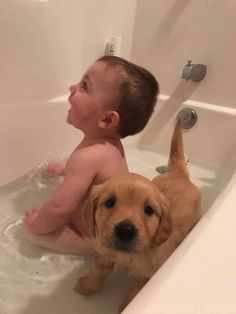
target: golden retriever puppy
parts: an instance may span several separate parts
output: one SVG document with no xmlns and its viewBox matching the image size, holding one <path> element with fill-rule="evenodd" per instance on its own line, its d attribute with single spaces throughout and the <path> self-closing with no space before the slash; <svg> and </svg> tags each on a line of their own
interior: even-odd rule
<svg viewBox="0 0 236 314">
<path fill-rule="evenodd" d="M 181 124 L 178 120 L 172 138 L 168 168 L 168 172 L 157 177 L 152 181 L 133 173 L 110 179 L 103 184 L 94 188 L 89 198 L 85 212 L 85 221 L 95 241 L 95 249 L 97 253 L 90 275 L 79 279 L 75 288 L 76 292 L 85 295 L 90 295 L 100 290 L 107 275 L 118 267 L 124 269 L 136 279 L 136 283 L 127 294 L 121 306 L 120 311 L 126 306 L 149 279 L 160 267 L 190 231 L 200 218 L 200 206 L 201 196 L 197 187 L 190 181 L 183 149 Z"/>
</svg>

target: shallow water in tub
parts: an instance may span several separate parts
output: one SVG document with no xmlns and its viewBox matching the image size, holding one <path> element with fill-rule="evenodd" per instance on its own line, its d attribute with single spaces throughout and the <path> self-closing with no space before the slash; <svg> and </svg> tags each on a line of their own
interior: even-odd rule
<svg viewBox="0 0 236 314">
<path fill-rule="evenodd" d="M 89 298 L 80 296 L 73 291 L 77 278 L 87 273 L 90 265 L 90 261 L 80 256 L 58 254 L 54 252 L 37 246 L 29 242 L 24 232 L 21 219 L 26 209 L 39 206 L 51 195 L 61 181 L 57 179 L 43 179 L 40 173 L 40 166 L 32 172 L 23 178 L 1 188 L 0 189 L 0 248 L 1 252 L 0 265 L 0 314 L 33 314 L 50 313 L 63 314 L 67 313 L 74 314 L 82 313 L 91 314 L 109 314 L 116 313 L 125 291 L 132 280 L 123 274 L 116 274 L 109 277 L 101 293 Z M 190 164 L 190 170 L 192 181 L 201 188 L 203 195 L 203 209 L 208 208 L 230 177 L 218 169 Z M 129 147 L 127 151 L 127 158 L 130 171 L 139 173 L 151 179 L 157 175 L 156 167 L 167 164 L 167 157 L 148 151 L 140 151 L 133 147 Z"/>
</svg>

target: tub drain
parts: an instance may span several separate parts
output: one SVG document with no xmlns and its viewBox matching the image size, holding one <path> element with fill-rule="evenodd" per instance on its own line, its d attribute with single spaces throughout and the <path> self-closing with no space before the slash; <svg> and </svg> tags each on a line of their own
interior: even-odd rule
<svg viewBox="0 0 236 314">
<path fill-rule="evenodd" d="M 167 166 L 160 166 L 156 168 L 156 171 L 161 174 L 165 173 L 165 171 L 166 173 L 168 169 Z"/>
<path fill-rule="evenodd" d="M 177 116 L 180 120 L 181 122 L 182 128 L 187 129 L 191 128 L 196 124 L 198 117 L 196 111 L 193 109 L 186 107 L 179 112 Z"/>
</svg>

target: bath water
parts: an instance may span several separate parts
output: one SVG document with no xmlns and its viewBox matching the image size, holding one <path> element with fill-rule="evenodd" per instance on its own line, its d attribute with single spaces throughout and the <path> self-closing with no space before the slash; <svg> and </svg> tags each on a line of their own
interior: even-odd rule
<svg viewBox="0 0 236 314">
<path fill-rule="evenodd" d="M 89 271 L 91 262 L 88 258 L 67 254 L 62 254 L 37 246 L 29 241 L 23 229 L 22 218 L 26 210 L 35 207 L 40 207 L 50 196 L 60 183 L 62 179 L 51 178 L 45 179 L 42 175 L 42 166 L 38 166 L 32 171 L 16 181 L 0 188 L 0 248 L 1 252 L 0 265 L 0 314 L 41 314 L 50 313 L 63 314 L 67 313 L 72 314 L 84 313 L 89 314 L 111 314 L 116 313 L 119 305 L 132 280 L 125 274 L 120 273 L 111 275 L 106 281 L 104 288 L 100 293 L 90 297 L 84 297 L 74 293 L 73 288 L 78 278 L 84 275 Z M 207 209 L 214 200 L 228 178 L 221 170 L 197 165 L 190 164 L 190 170 L 192 181 L 201 188 L 203 195 L 203 208 Z M 157 175 L 156 167 L 167 164 L 167 157 L 148 151 L 141 151 L 134 147 L 128 146 L 126 155 L 130 171 L 141 174 L 151 179 Z"/>
</svg>

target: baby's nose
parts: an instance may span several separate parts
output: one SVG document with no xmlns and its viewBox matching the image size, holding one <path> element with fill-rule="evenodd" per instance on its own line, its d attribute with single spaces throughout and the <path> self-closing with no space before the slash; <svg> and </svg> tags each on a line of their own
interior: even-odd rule
<svg viewBox="0 0 236 314">
<path fill-rule="evenodd" d="M 76 92 L 77 88 L 77 84 L 75 84 L 71 86 L 70 89 L 71 94 L 74 94 Z"/>
</svg>

